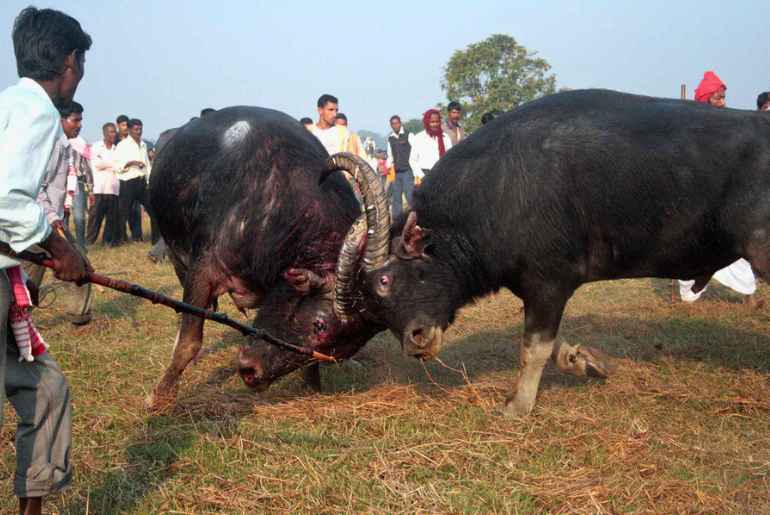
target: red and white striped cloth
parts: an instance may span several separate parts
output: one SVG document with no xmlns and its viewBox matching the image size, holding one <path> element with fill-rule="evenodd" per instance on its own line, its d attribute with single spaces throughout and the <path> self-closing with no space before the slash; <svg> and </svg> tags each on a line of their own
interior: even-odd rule
<svg viewBox="0 0 770 515">
<path fill-rule="evenodd" d="M 30 295 L 25 283 L 23 272 L 20 265 L 6 269 L 6 273 L 10 282 L 13 298 L 9 311 L 10 325 L 20 354 L 19 361 L 33 362 L 35 357 L 47 352 L 48 346 L 34 325 L 29 311 L 32 305 Z"/>
</svg>

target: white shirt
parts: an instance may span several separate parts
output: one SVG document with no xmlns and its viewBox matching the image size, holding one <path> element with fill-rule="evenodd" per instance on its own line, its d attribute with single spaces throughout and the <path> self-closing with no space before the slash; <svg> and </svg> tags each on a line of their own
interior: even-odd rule
<svg viewBox="0 0 770 515">
<path fill-rule="evenodd" d="M 116 168 L 120 181 L 127 181 L 139 177 L 149 177 L 151 170 L 150 163 L 145 142 L 141 140 L 138 144 L 130 135 L 119 142 L 116 148 L 115 158 Z M 144 168 L 133 166 L 127 168 L 126 164 L 131 161 L 138 161 L 144 163 Z"/>
<path fill-rule="evenodd" d="M 410 166 L 415 176 L 421 178 L 424 176 L 423 169 L 431 169 L 439 159 L 438 138 L 429 136 L 426 131 L 422 131 L 417 134 L 411 142 L 412 147 L 409 160 Z M 442 133 L 446 152 L 450 149 L 452 145 L 449 137 L 446 133 Z"/>
<path fill-rule="evenodd" d="M 109 149 L 102 139 L 96 143 L 94 143 L 91 150 L 92 164 L 94 171 L 94 185 L 93 194 L 119 195 L 119 182 L 115 158 L 117 145 L 113 144 Z"/>
<path fill-rule="evenodd" d="M 340 152 L 346 151 L 348 146 L 349 132 L 346 127 L 337 125 L 324 129 L 319 128 L 317 125 L 313 124 L 310 128 L 310 132 L 317 137 L 330 155 Z"/>
<path fill-rule="evenodd" d="M 61 133 L 60 116 L 49 96 L 39 84 L 29 78 L 22 78 L 17 84 L 6 89 L 0 95 L 0 183 L 0 241 L 8 243 L 13 250 L 18 252 L 46 240 L 51 230 L 43 210 L 36 200 L 56 140 Z M 12 259 L 0 256 L 0 270 L 19 264 Z"/>
</svg>

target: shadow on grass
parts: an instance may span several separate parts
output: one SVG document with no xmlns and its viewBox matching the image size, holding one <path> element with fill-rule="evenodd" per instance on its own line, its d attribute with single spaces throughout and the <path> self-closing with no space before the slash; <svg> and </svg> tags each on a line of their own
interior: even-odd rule
<svg viewBox="0 0 770 515">
<path fill-rule="evenodd" d="M 237 371 L 233 365 L 215 367 L 205 380 L 189 384 L 180 392 L 176 410 L 170 415 L 149 418 L 138 426 L 126 449 L 127 464 L 108 474 L 98 488 L 90 491 L 88 505 L 91 512 L 109 514 L 137 509 L 148 494 L 157 490 L 181 468 L 180 458 L 204 436 L 214 434 L 225 438 L 238 432 L 240 420 L 250 415 L 257 403 L 277 404 L 307 393 L 300 374 L 293 374 L 276 383 L 266 395 L 258 397 L 243 386 L 223 387 Z M 666 358 L 705 362 L 716 367 L 726 367 L 738 370 L 748 369 L 765 373 L 770 371 L 770 338 L 766 335 L 695 317 L 653 320 L 593 314 L 566 318 L 559 337 L 569 342 L 595 346 L 614 356 L 639 361 L 654 361 Z M 477 381 L 490 373 L 509 372 L 512 380 L 517 365 L 521 323 L 501 330 L 479 332 L 451 341 L 438 356 L 451 370 L 434 361 L 425 364 L 401 354 L 400 346 L 388 332 L 378 335 L 355 358 L 361 365 L 338 365 L 325 367 L 322 373 L 325 392 L 329 394 L 368 390 L 386 383 L 412 384 L 431 395 L 445 395 L 433 384 L 433 380 L 445 388 L 461 387 L 468 381 Z M 552 367 L 543 379 L 542 388 L 571 387 L 582 383 L 583 379 L 560 374 Z M 62 509 L 62 513 L 86 513 L 86 499 L 74 499 Z M 217 346 L 221 348 L 234 346 L 241 338 L 237 333 L 225 337 Z M 456 371 L 464 370 L 467 376 Z"/>
<path fill-rule="evenodd" d="M 99 313 L 99 315 L 109 319 L 122 319 L 126 318 L 135 319 L 137 310 L 139 306 L 150 301 L 145 299 L 131 295 L 121 295 L 105 302 L 99 302 L 98 307 L 95 306 L 94 311 Z M 169 295 L 173 293 L 176 287 L 170 285 L 157 288 L 155 291 L 163 295 Z"/>
<path fill-rule="evenodd" d="M 688 317 L 648 320 L 630 317 L 620 317 L 590 314 L 565 319 L 558 337 L 560 341 L 597 347 L 616 358 L 627 358 L 634 361 L 655 361 L 665 358 L 698 361 L 714 366 L 742 370 L 746 369 L 764 373 L 770 372 L 770 339 L 767 335 L 702 318 Z M 521 340 L 522 323 L 504 330 L 479 332 L 450 342 L 437 357 L 450 369 L 435 361 L 423 364 L 433 379 L 445 387 L 458 387 L 492 372 L 510 371 L 512 379 L 519 362 L 518 344 Z M 388 381 L 429 387 L 432 383 L 421 362 L 402 354 L 399 345 L 392 337 L 381 335 L 362 350 L 364 366 L 362 370 L 347 370 L 339 366 L 329 366 L 323 371 L 324 391 L 330 393 L 371 388 Z M 550 373 L 545 376 L 543 383 L 580 384 L 583 379 L 557 373 Z"/>
</svg>

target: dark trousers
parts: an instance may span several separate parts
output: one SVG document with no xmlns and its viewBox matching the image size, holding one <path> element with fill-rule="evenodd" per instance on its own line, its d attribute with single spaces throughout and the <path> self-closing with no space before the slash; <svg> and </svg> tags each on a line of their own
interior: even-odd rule
<svg viewBox="0 0 770 515">
<path fill-rule="evenodd" d="M 119 214 L 118 209 L 118 196 L 114 195 L 100 194 L 96 194 L 94 203 L 89 211 L 87 231 L 87 235 L 86 239 L 89 244 L 94 244 L 98 238 L 102 223 L 104 220 L 104 231 L 102 240 L 104 244 L 114 244 L 116 241 L 116 234 Z"/>
<path fill-rule="evenodd" d="M 391 212 L 394 219 L 398 217 L 403 210 L 403 203 L 402 196 L 406 198 L 406 201 L 411 209 L 412 204 L 414 187 L 414 175 L 410 168 L 403 171 L 397 171 L 394 182 L 391 185 Z"/>
<path fill-rule="evenodd" d="M 76 242 L 84 251 L 86 247 L 86 215 L 88 199 L 88 195 L 85 190 L 82 182 L 78 181 L 77 188 L 70 209 L 65 213 L 62 222 L 69 230 L 69 222 L 71 218 L 74 221 Z"/>
<path fill-rule="evenodd" d="M 146 195 L 146 181 L 144 177 L 139 177 L 120 182 L 120 192 L 118 201 L 119 205 L 119 214 L 120 220 L 118 230 L 119 242 L 127 241 L 126 222 L 129 221 L 131 235 L 134 241 L 141 241 L 142 237 L 141 217 L 132 219 L 131 212 L 140 205 L 144 205 L 147 210 Z"/>
</svg>

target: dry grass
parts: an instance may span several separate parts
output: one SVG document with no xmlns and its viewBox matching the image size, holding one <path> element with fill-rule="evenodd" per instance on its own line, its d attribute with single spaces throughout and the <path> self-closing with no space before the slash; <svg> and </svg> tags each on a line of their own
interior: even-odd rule
<svg viewBox="0 0 770 515">
<path fill-rule="evenodd" d="M 76 412 L 73 458 L 77 474 L 74 484 L 60 497 L 49 499 L 48 508 L 53 513 L 251 513 L 274 512 L 329 513 L 352 512 L 395 513 L 770 513 L 770 397 L 770 319 L 767 309 L 752 310 L 726 291 L 714 288 L 696 305 L 670 304 L 669 281 L 636 280 L 591 285 L 581 289 L 569 305 L 561 336 L 570 341 L 595 345 L 618 357 L 619 367 L 613 378 L 603 383 L 577 380 L 547 369 L 535 413 L 526 420 L 509 420 L 495 413 L 512 383 L 522 322 L 521 303 L 509 294 L 494 296 L 464 310 L 450 333 L 451 344 L 440 355 L 441 361 L 424 365 L 404 357 L 390 335 L 380 335 L 359 355 L 364 367 L 332 366 L 323 371 L 325 395 L 308 395 L 297 374 L 286 378 L 261 397 L 254 397 L 233 374 L 232 360 L 239 335 L 228 329 L 207 324 L 206 345 L 212 351 L 186 373 L 176 410 L 169 416 L 152 417 L 142 404 L 167 362 L 177 327 L 172 311 L 108 291 L 97 291 L 93 323 L 77 330 L 63 320 L 60 300 L 36 316 L 71 382 Z M 145 260 L 146 243 L 115 250 L 96 248 L 90 254 L 97 268 L 177 296 L 181 293 L 169 265 L 154 265 Z M 0 485 L 7 494 L 13 469 L 13 429 L 8 423 L 1 433 Z M 1 512 L 14 513 L 14 499 L 0 494 Z M 759 295 L 770 305 L 770 289 L 763 285 Z M 226 301 L 224 310 L 239 316 Z"/>
</svg>

